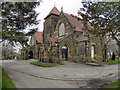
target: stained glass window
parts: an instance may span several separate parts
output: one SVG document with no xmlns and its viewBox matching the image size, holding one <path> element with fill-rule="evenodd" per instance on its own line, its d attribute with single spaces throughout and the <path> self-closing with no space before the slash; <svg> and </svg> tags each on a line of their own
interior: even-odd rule
<svg viewBox="0 0 120 90">
<path fill-rule="evenodd" d="M 61 36 L 65 34 L 65 27 L 63 23 L 62 23 L 59 28 L 59 36 Z"/>
</svg>

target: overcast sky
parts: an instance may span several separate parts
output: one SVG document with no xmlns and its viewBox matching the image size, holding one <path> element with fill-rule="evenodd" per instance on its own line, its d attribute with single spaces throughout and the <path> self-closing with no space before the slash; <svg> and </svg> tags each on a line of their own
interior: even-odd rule
<svg viewBox="0 0 120 90">
<path fill-rule="evenodd" d="M 41 20 L 39 26 L 38 24 L 39 28 L 39 31 L 43 31 L 43 25 L 44 19 L 49 13 L 53 8 L 54 7 L 54 3 L 55 5 L 59 11 L 61 11 L 61 7 L 63 7 L 63 12 L 70 14 L 77 15 L 75 16 L 79 15 L 77 13 L 80 7 L 82 7 L 81 1 L 83 0 L 43 0 L 43 2 L 41 2 L 39 7 L 36 8 L 36 11 L 41 14 L 38 16 L 38 20 L 39 18 Z"/>
</svg>

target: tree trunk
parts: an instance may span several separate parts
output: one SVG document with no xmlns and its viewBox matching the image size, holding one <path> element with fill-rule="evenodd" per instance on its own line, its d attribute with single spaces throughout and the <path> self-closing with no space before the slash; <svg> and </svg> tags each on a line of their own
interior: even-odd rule
<svg viewBox="0 0 120 90">
<path fill-rule="evenodd" d="M 102 52 L 102 56 L 104 62 L 105 59 L 105 45 L 104 38 L 102 37 L 100 37 L 101 46 Z"/>
</svg>

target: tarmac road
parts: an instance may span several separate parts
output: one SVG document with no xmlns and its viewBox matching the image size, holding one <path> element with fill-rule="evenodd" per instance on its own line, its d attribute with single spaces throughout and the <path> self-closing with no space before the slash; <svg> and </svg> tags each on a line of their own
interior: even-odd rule
<svg viewBox="0 0 120 90">
<path fill-rule="evenodd" d="M 17 88 L 81 88 L 98 88 L 105 84 L 106 83 L 111 82 L 111 81 L 116 79 L 117 76 L 118 78 L 118 65 L 106 65 L 102 67 L 98 67 L 81 64 L 70 64 L 62 65 L 54 67 L 43 67 L 32 65 L 29 63 L 36 60 L 19 61 L 9 60 L 5 60 L 7 61 L 2 61 L 2 67 L 3 67 L 5 71 L 12 80 L 14 84 L 15 84 Z"/>
</svg>

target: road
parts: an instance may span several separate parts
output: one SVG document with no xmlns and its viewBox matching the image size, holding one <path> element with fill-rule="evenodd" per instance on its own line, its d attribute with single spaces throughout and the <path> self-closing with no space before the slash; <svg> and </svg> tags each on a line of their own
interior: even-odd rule
<svg viewBox="0 0 120 90">
<path fill-rule="evenodd" d="M 85 88 L 96 88 L 101 87 L 101 86 L 114 80 L 116 80 L 116 77 L 118 77 L 118 65 L 107 65 L 100 67 L 91 66 L 82 64 L 70 64 L 62 65 L 54 67 L 43 67 L 32 65 L 29 63 L 36 60 L 19 61 L 9 60 L 5 60 L 7 61 L 2 61 L 2 67 L 3 67 L 5 71 L 12 80 L 14 84 L 15 84 L 17 88 Z"/>
</svg>

